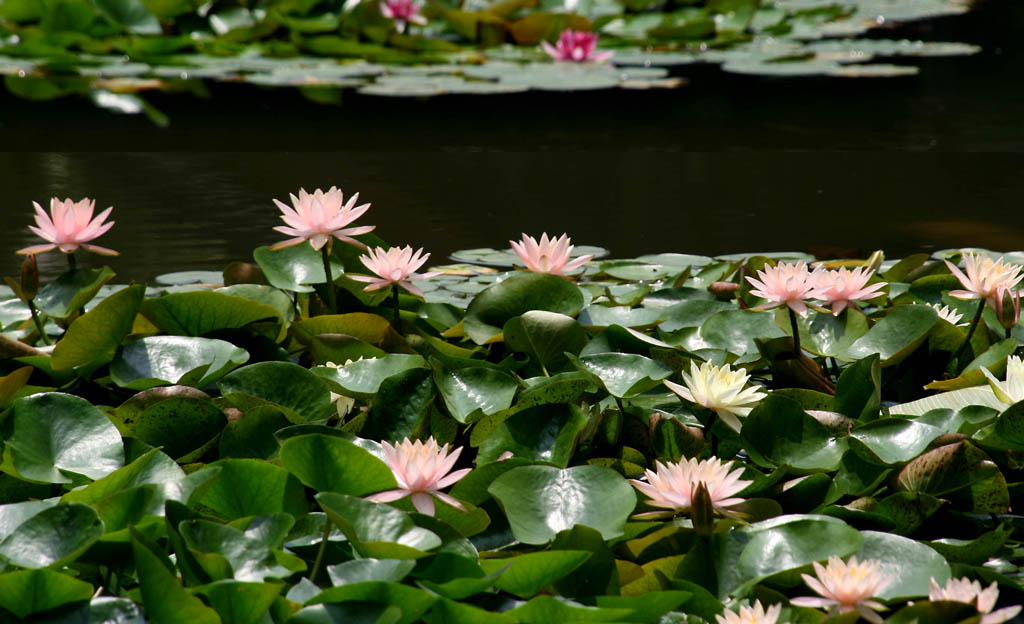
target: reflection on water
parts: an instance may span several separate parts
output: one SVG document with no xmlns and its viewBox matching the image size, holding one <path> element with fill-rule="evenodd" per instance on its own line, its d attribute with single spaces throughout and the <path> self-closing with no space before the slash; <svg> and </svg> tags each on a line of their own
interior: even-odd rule
<svg viewBox="0 0 1024 624">
<path fill-rule="evenodd" d="M 364 221 L 376 224 L 378 234 L 393 244 L 424 246 L 438 264 L 453 250 L 476 247 L 504 247 L 521 233 L 568 232 L 575 242 L 605 246 L 618 258 L 663 251 L 705 254 L 775 250 L 808 250 L 823 255 L 853 255 L 881 247 L 891 256 L 948 247 L 977 246 L 1003 250 L 1024 249 L 1024 212 L 1018 208 L 1024 192 L 1024 156 L 1000 154 L 725 153 L 673 154 L 647 152 L 505 153 L 270 153 L 0 154 L 0 184 L 6 191 L 0 215 L 0 272 L 14 276 L 20 263 L 13 251 L 37 241 L 26 227 L 32 220 L 31 200 L 46 202 L 51 195 L 96 198 L 98 210 L 113 204 L 115 227 L 96 242 L 123 253 L 109 262 L 122 280 L 147 280 L 167 271 L 220 268 L 232 260 L 250 260 L 253 247 L 281 240 L 271 228 L 280 223 L 272 198 L 286 200 L 290 191 L 335 185 L 373 204 Z M 43 271 L 52 275 L 64 269 L 64 258 L 52 252 L 39 257 Z M 94 266 L 108 259 L 82 258 Z"/>
</svg>

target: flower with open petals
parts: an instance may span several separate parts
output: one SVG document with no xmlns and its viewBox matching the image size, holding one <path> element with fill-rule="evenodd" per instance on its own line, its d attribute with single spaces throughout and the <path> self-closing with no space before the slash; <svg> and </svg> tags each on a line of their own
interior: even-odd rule
<svg viewBox="0 0 1024 624">
<path fill-rule="evenodd" d="M 119 255 L 116 251 L 87 243 L 108 231 L 113 225 L 114 221 L 104 222 L 113 210 L 110 206 L 93 219 L 95 201 L 87 198 L 75 202 L 68 198 L 62 201 L 55 197 L 50 200 L 50 212 L 49 216 L 37 202 L 32 202 L 35 209 L 35 219 L 37 226 L 29 226 L 30 231 L 49 242 L 45 244 L 35 245 L 18 250 L 17 254 L 30 255 L 58 249 L 65 253 L 73 253 L 80 247 L 98 254 L 114 256 Z"/>
<path fill-rule="evenodd" d="M 365 250 L 366 245 L 351 237 L 372 231 L 375 226 L 345 227 L 367 212 L 370 203 L 355 206 L 360 194 L 354 193 L 345 204 L 342 191 L 332 186 L 326 193 L 317 188 L 311 195 L 301 188 L 298 196 L 290 195 L 293 207 L 289 207 L 276 199 L 273 200 L 282 212 L 281 219 L 288 225 L 274 227 L 276 231 L 294 237 L 271 246 L 272 251 L 297 245 L 308 241 L 314 249 L 320 250 L 332 237 Z"/>
<path fill-rule="evenodd" d="M 396 28 L 399 33 L 403 33 L 408 23 L 413 23 L 419 25 L 425 25 L 429 21 L 419 13 L 425 3 L 420 0 L 382 0 L 380 7 L 381 14 L 385 17 L 394 21 Z"/>
<path fill-rule="evenodd" d="M 677 384 L 667 380 L 663 382 L 667 387 L 682 398 L 716 412 L 723 422 L 738 433 L 741 429 L 741 424 L 737 417 L 746 417 L 754 405 L 768 395 L 759 391 L 756 386 L 745 387 L 750 377 L 742 367 L 732 371 L 729 364 L 719 367 L 705 361 L 699 366 L 691 360 L 689 375 L 683 371 L 682 375 L 685 385 Z"/>
<path fill-rule="evenodd" d="M 999 381 L 984 365 L 980 368 L 987 378 L 993 392 L 999 400 L 1007 404 L 1011 405 L 1024 400 L 1024 362 L 1020 357 L 1011 355 L 1007 357 L 1006 368 L 1006 381 Z"/>
<path fill-rule="evenodd" d="M 945 587 L 940 587 L 933 577 L 930 581 L 929 601 L 952 601 L 965 603 L 973 605 L 983 615 L 979 624 L 1000 624 L 1013 618 L 1021 611 L 1022 607 L 1018 605 L 992 611 L 998 599 L 998 587 L 996 581 L 983 590 L 979 581 L 965 578 L 947 580 Z"/>
<path fill-rule="evenodd" d="M 339 418 L 343 420 L 354 409 L 355 403 L 355 399 L 347 396 L 336 393 L 332 389 L 330 392 L 330 402 L 335 404 Z M 349 359 L 342 365 L 337 364 L 331 361 L 326 361 L 325 366 L 337 369 L 341 369 L 353 363 L 353 360 Z M 362 361 L 364 357 L 359 357 L 357 361 Z"/>
<path fill-rule="evenodd" d="M 1002 257 L 995 261 L 983 254 L 963 253 L 964 272 L 947 260 L 946 265 L 964 287 L 964 290 L 953 290 L 949 292 L 951 296 L 962 299 L 985 299 L 992 303 L 1000 288 L 1013 289 L 1024 277 L 1021 266 L 1005 262 Z"/>
<path fill-rule="evenodd" d="M 758 599 L 752 607 L 740 607 L 738 613 L 727 609 L 721 614 L 715 616 L 718 624 L 776 624 L 781 610 L 781 604 L 777 604 L 770 606 L 766 611 Z"/>
<path fill-rule="evenodd" d="M 471 468 L 461 469 L 450 473 L 461 452 L 461 446 L 449 454 L 447 443 L 440 448 L 432 436 L 425 443 L 421 441 L 411 442 L 406 438 L 403 442 L 392 445 L 387 442 L 382 442 L 383 451 L 387 462 L 397 481 L 400 488 L 371 495 L 366 499 L 376 502 L 389 502 L 410 496 L 413 504 L 417 510 L 424 514 L 433 515 L 435 508 L 434 497 L 464 512 L 464 506 L 456 499 L 439 491 L 452 485 L 469 473 Z"/>
<path fill-rule="evenodd" d="M 633 486 L 650 498 L 647 504 L 668 509 L 674 512 L 689 511 L 693 505 L 694 496 L 699 484 L 704 483 L 709 495 L 713 510 L 723 515 L 731 516 L 736 514 L 727 508 L 740 503 L 745 499 L 734 496 L 753 481 L 741 480 L 742 468 L 731 470 L 732 462 L 722 462 L 717 456 L 706 460 L 691 459 L 677 463 L 664 464 L 659 461 L 655 462 L 656 471 L 645 470 L 647 482 L 635 479 L 630 480 Z M 640 515 L 664 515 L 663 512 Z"/>
<path fill-rule="evenodd" d="M 805 583 L 822 597 L 802 597 L 791 599 L 791 604 L 808 607 L 830 608 L 829 616 L 856 610 L 866 619 L 875 624 L 882 623 L 882 618 L 874 611 L 887 609 L 884 605 L 871 599 L 888 586 L 894 579 L 882 571 L 880 560 L 869 559 L 859 562 L 854 555 L 845 564 L 839 556 L 831 556 L 826 567 L 817 562 L 812 563 L 818 578 L 805 574 L 801 574 Z"/>
<path fill-rule="evenodd" d="M 886 282 L 878 282 L 870 285 L 866 285 L 874 272 L 863 267 L 858 267 L 852 270 L 843 267 L 837 270 L 830 270 L 818 274 L 816 286 L 816 298 L 823 300 L 826 304 L 831 305 L 833 315 L 838 316 L 851 302 L 869 300 L 879 296 L 879 290 L 885 287 Z"/>
<path fill-rule="evenodd" d="M 813 272 L 808 269 L 805 262 L 801 261 L 794 264 L 781 262 L 774 267 L 765 265 L 764 269 L 756 271 L 759 279 L 749 276 L 745 278 L 755 287 L 751 293 L 768 301 L 764 304 L 753 309 L 768 309 L 785 305 L 803 318 L 807 315 L 807 301 L 817 297 L 819 277 L 826 271 L 823 267 L 816 267 Z"/>
<path fill-rule="evenodd" d="M 601 52 L 596 51 L 598 34 L 589 32 L 567 29 L 562 31 L 555 47 L 546 41 L 541 42 L 542 47 L 546 53 L 556 60 L 560 61 L 581 62 L 591 61 L 596 62 L 602 62 L 611 58 L 614 53 L 609 51 Z"/>
<path fill-rule="evenodd" d="M 593 258 L 593 255 L 584 255 L 570 261 L 571 253 L 574 247 L 566 233 L 557 238 L 553 237 L 549 238 L 544 232 L 539 241 L 523 233 L 521 241 L 509 241 L 512 248 L 527 269 L 534 272 L 564 275 L 582 266 Z"/>
<path fill-rule="evenodd" d="M 968 323 L 961 323 L 963 316 L 947 306 L 936 303 L 934 304 L 925 304 L 935 309 L 938 314 L 939 318 L 946 321 L 952 325 L 957 326 L 966 326 Z"/>
<path fill-rule="evenodd" d="M 367 255 L 360 256 L 360 261 L 378 277 L 354 275 L 349 275 L 349 279 L 369 283 L 363 290 L 370 291 L 394 285 L 398 285 L 414 295 L 422 298 L 425 294 L 410 282 L 425 279 L 442 274 L 438 272 L 430 272 L 422 274 L 415 273 L 427 260 L 431 254 L 422 254 L 422 248 L 413 252 L 411 245 L 404 248 L 393 247 L 385 251 L 383 248 L 370 249 Z"/>
</svg>

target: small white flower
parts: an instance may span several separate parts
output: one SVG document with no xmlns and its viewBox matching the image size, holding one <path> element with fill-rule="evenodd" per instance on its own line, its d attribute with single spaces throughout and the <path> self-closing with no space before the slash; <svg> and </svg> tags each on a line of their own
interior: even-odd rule
<svg viewBox="0 0 1024 624">
<path fill-rule="evenodd" d="M 963 316 L 947 306 L 936 304 L 929 304 L 938 314 L 939 318 L 944 320 L 955 326 L 966 326 L 968 323 L 961 323 Z"/>
<path fill-rule="evenodd" d="M 727 363 L 720 368 L 706 361 L 699 366 L 691 360 L 690 374 L 682 373 L 685 385 L 681 385 L 665 380 L 665 385 L 682 398 L 716 412 L 723 422 L 738 433 L 741 429 L 741 424 L 737 417 L 746 417 L 754 405 L 768 395 L 758 390 L 756 386 L 745 387 L 750 376 L 741 367 L 733 371 Z"/>
<path fill-rule="evenodd" d="M 770 606 L 766 611 L 763 607 L 760 601 L 755 601 L 753 607 L 740 607 L 739 612 L 734 612 L 727 609 L 720 615 L 714 616 L 719 624 L 776 624 L 781 610 L 781 604 L 777 604 Z"/>
<path fill-rule="evenodd" d="M 330 401 L 336 405 L 337 410 L 339 417 L 343 420 L 354 409 L 356 399 L 330 391 Z M 337 369 L 343 368 L 353 363 L 353 360 L 348 359 L 342 366 L 330 361 L 326 362 L 325 366 L 331 367 Z M 360 357 L 357 361 L 362 361 L 364 357 Z"/>
</svg>

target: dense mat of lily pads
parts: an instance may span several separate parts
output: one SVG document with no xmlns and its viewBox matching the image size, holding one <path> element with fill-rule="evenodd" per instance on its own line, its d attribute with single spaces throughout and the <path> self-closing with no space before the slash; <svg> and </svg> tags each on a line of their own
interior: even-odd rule
<svg viewBox="0 0 1024 624">
<path fill-rule="evenodd" d="M 210 623 L 472 622 L 798 623 L 871 621 L 993 623 L 1012 618 L 1024 596 L 1021 537 L 1024 368 L 1019 359 L 1021 255 L 952 250 L 889 261 L 882 257 L 821 263 L 802 253 L 754 253 L 709 257 L 673 252 L 613 261 L 602 248 L 572 248 L 565 237 L 515 240 L 512 250 L 470 249 L 454 254 L 457 263 L 415 273 L 428 258 L 419 250 L 386 247 L 370 226 L 345 227 L 367 210 L 333 190 L 280 203 L 291 239 L 218 271 L 166 274 L 151 285 L 113 285 L 117 277 L 92 254 L 49 283 L 39 284 L 33 253 L 117 253 L 90 243 L 112 225 L 87 202 L 53 201 L 49 215 L 39 207 L 35 230 L 46 242 L 26 249 L 25 271 L 0 294 L 0 621 Z"/>
<path fill-rule="evenodd" d="M 6 0 L 0 4 L 0 67 L 7 89 L 21 97 L 42 100 L 72 95 L 88 96 L 95 104 L 120 112 L 146 112 L 159 123 L 165 119 L 141 97 L 148 90 L 205 94 L 204 80 L 243 82 L 269 87 L 296 87 L 314 101 L 335 102 L 343 88 L 354 88 L 366 94 L 420 96 L 448 93 L 505 93 L 531 90 L 675 87 L 684 83 L 666 67 L 699 63 L 719 64 L 728 72 L 763 75 L 898 76 L 916 73 L 916 67 L 870 62 L 876 58 L 971 54 L 978 49 L 968 44 L 855 38 L 871 28 L 967 11 L 967 4 L 954 0 L 686 0 L 438 0 L 429 2 L 408 0 L 272 0 L 256 3 L 245 2 L 176 0 Z M 600 33 L 602 53 L 587 46 L 572 54 L 545 54 L 541 47 L 569 31 Z"/>
</svg>

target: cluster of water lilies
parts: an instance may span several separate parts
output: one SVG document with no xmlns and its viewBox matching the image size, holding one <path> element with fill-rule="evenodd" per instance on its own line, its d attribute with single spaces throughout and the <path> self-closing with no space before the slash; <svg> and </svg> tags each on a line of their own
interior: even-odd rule
<svg viewBox="0 0 1024 624">
<path fill-rule="evenodd" d="M 578 255 L 567 234 L 509 240 L 519 271 L 423 268 L 431 256 L 422 249 L 382 245 L 373 225 L 357 224 L 371 206 L 333 187 L 276 200 L 287 239 L 256 251 L 249 281 L 153 294 L 140 285 L 117 289 L 87 308 L 113 272 L 78 267 L 74 252 L 118 253 L 91 243 L 112 228 L 111 207 L 94 217 L 94 200 L 51 200 L 49 213 L 36 203 L 34 232 L 46 242 L 19 250 L 27 258 L 21 282 L 7 281 L 28 315 L 4 330 L 0 390 L 6 483 L 17 487 L 0 507 L 0 583 L 24 584 L 15 602 L 0 592 L 0 615 L 34 616 L 59 607 L 99 616 L 108 601 L 163 622 L 179 602 L 213 622 L 242 605 L 267 620 L 302 623 L 371 602 L 394 608 L 403 621 L 447 622 L 482 616 L 513 622 L 606 620 L 655 623 L 685 617 L 732 624 L 864 619 L 877 624 L 891 608 L 897 621 L 1006 622 L 1017 616 L 1020 606 L 997 607 L 1000 581 L 1019 593 L 1008 557 L 1020 540 L 1009 512 L 1019 501 L 1014 459 L 1024 448 L 1024 363 L 1017 354 L 1022 268 L 1004 258 L 963 251 L 960 262 L 911 258 L 886 266 L 881 254 L 847 266 L 752 257 L 673 269 L 674 255 L 621 264 Z M 491 279 L 462 309 L 429 301 L 430 285 L 467 275 Z M 980 542 L 911 538 L 934 515 L 948 508 L 947 520 L 977 523 Z M 34 255 L 56 250 L 68 255 L 69 273 L 42 287 L 34 273 Z M 82 597 L 24 603 L 23 597 L 69 579 L 82 583 Z M 553 54 L 593 56 L 594 39 L 572 35 Z M 387 10 L 415 24 L 416 3 L 391 4 Z M 57 529 L 67 524 L 93 527 L 68 540 Z M 321 266 L 322 282 L 297 282 Z M 20 545 L 28 538 L 42 543 L 27 555 Z M 110 544 L 129 545 L 107 561 Z M 965 310 L 974 316 L 965 330 L 958 325 Z"/>
</svg>

